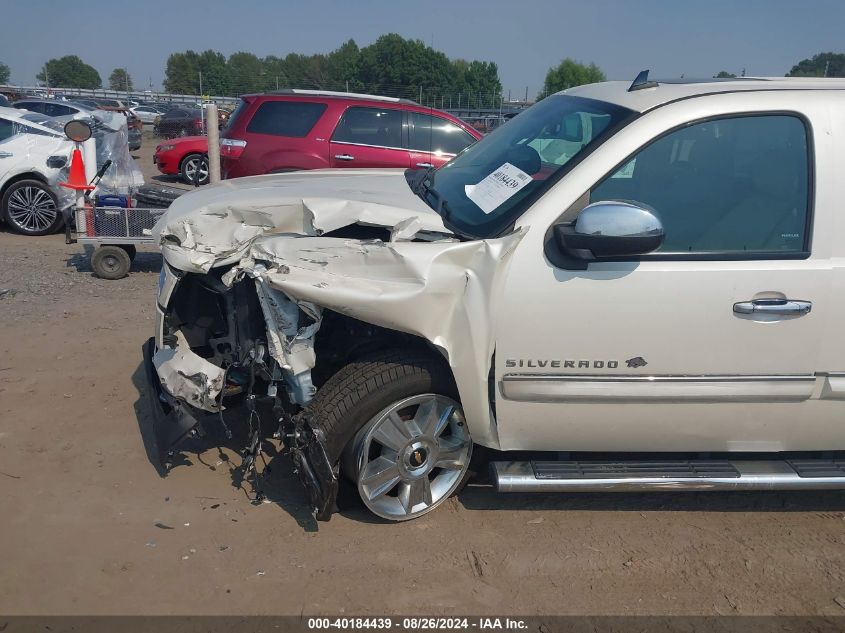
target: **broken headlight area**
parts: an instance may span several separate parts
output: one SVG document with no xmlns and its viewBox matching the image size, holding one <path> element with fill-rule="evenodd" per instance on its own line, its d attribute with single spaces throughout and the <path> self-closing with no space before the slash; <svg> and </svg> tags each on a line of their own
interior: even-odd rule
<svg viewBox="0 0 845 633">
<path fill-rule="evenodd" d="M 253 473 L 257 498 L 261 496 L 256 466 L 265 432 L 275 428 L 275 437 L 284 439 L 284 446 L 308 491 L 318 517 L 327 519 L 332 510 L 337 483 L 336 469 L 329 462 L 318 433 L 311 429 L 299 411 L 317 392 L 310 375 L 315 362 L 314 337 L 321 324 L 321 309 L 309 304 L 297 304 L 259 279 L 243 277 L 228 285 L 222 281 L 224 270 L 215 270 L 208 274 L 184 273 L 164 310 L 161 344 L 150 352 L 151 377 L 158 406 L 163 412 L 154 422 L 158 454 L 165 467 L 172 465 L 179 445 L 187 437 L 205 435 L 207 425 L 218 424 L 228 438 L 232 438 L 233 425 L 246 424 L 246 440 L 242 452 L 244 477 Z M 273 424 L 261 424 L 270 417 Z"/>
</svg>

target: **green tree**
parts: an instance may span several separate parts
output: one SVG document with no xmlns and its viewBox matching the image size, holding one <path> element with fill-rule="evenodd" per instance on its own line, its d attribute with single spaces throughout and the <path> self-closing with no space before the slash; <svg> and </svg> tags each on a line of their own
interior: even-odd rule
<svg viewBox="0 0 845 633">
<path fill-rule="evenodd" d="M 132 79 L 127 70 L 123 68 L 115 68 L 109 76 L 109 86 L 111 90 L 120 91 L 129 91 L 133 90 L 133 84 Z"/>
<path fill-rule="evenodd" d="M 167 60 L 163 86 L 167 92 L 178 94 L 199 94 L 199 77 L 198 54 L 191 49 L 183 53 L 172 53 Z"/>
<path fill-rule="evenodd" d="M 4 84 L 8 82 L 10 75 L 10 71 L 9 66 L 1 62 L 0 63 L 0 84 Z"/>
<path fill-rule="evenodd" d="M 220 53 L 209 49 L 200 53 L 190 50 L 180 53 L 173 53 L 168 58 L 165 73 L 164 88 L 169 92 L 177 94 L 185 94 L 202 95 L 228 95 L 231 91 L 226 58 Z"/>
<path fill-rule="evenodd" d="M 420 40 L 406 39 L 397 34 L 388 34 L 380 37 L 372 44 L 361 49 L 360 62 L 360 78 L 367 90 L 398 97 L 419 98 L 419 88 L 430 94 L 436 91 L 440 94 L 452 84 L 451 62 L 446 55 L 427 46 Z"/>
<path fill-rule="evenodd" d="M 473 61 L 469 62 L 462 59 L 458 59 L 451 62 L 451 70 L 452 76 L 449 94 L 455 98 L 461 94 L 461 103 L 469 105 L 477 102 L 479 106 L 497 106 L 501 97 L 502 86 L 498 76 L 498 69 L 496 64 L 492 62 Z M 452 102 L 456 105 L 457 101 Z"/>
<path fill-rule="evenodd" d="M 101 77 L 95 68 L 85 63 L 77 55 L 69 55 L 56 59 L 52 59 L 45 63 L 40 73 L 36 74 L 37 79 L 52 87 L 92 89 L 97 89 L 102 87 Z"/>
<path fill-rule="evenodd" d="M 802 60 L 789 71 L 785 76 L 792 77 L 845 77 L 845 54 L 828 52 L 817 54 L 810 58 Z"/>
<path fill-rule="evenodd" d="M 265 65 L 255 54 L 246 52 L 237 52 L 229 56 L 227 63 L 230 90 L 235 95 L 264 91 L 270 89 L 275 89 L 275 83 L 268 83 Z"/>
<path fill-rule="evenodd" d="M 363 87 L 360 77 L 361 52 L 355 41 L 350 39 L 333 51 L 326 55 L 324 67 L 327 80 L 338 90 L 345 90 L 347 86 L 350 91 L 360 91 Z"/>
<path fill-rule="evenodd" d="M 594 63 L 586 65 L 567 57 L 556 66 L 549 69 L 546 75 L 543 91 L 538 98 L 579 85 L 601 82 L 606 79 L 604 72 Z"/>
<path fill-rule="evenodd" d="M 266 78 L 267 84 L 270 89 L 284 88 L 292 86 L 287 74 L 285 59 L 274 56 L 266 56 L 262 61 L 263 72 Z"/>
<path fill-rule="evenodd" d="M 736 78 L 736 74 L 726 71 L 722 70 L 712 77 L 715 78 Z"/>
<path fill-rule="evenodd" d="M 202 73 L 202 95 L 227 95 L 231 93 L 228 69 L 225 56 L 218 52 L 209 49 L 199 54 L 198 61 L 198 68 Z"/>
</svg>

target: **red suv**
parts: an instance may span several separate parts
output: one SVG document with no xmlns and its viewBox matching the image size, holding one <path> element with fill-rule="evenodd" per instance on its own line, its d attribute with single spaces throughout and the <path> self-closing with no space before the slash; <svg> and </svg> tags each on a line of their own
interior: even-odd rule
<svg viewBox="0 0 845 633">
<path fill-rule="evenodd" d="M 480 133 L 454 116 L 402 99 L 364 95 L 301 90 L 288 90 L 267 94 L 244 95 L 221 136 L 221 156 L 223 176 L 227 178 L 309 169 L 353 167 L 414 168 L 438 167 L 481 137 Z"/>
</svg>

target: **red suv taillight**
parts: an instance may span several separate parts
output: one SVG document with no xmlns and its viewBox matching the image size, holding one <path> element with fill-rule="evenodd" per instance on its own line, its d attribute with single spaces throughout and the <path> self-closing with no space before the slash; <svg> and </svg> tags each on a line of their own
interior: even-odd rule
<svg viewBox="0 0 845 633">
<path fill-rule="evenodd" d="M 224 138 L 220 140 L 220 156 L 231 159 L 238 159 L 243 152 L 247 144 L 245 140 Z"/>
</svg>

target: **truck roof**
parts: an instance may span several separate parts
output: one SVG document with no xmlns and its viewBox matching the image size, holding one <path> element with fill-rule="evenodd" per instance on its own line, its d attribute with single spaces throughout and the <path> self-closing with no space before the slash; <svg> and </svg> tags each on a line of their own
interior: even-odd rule
<svg viewBox="0 0 845 633">
<path fill-rule="evenodd" d="M 845 90 L 845 79 L 829 78 L 740 77 L 724 79 L 677 79 L 646 81 L 637 86 L 627 81 L 611 81 L 579 86 L 562 91 L 557 94 L 585 97 L 613 103 L 638 112 L 643 112 L 673 101 L 713 94 L 746 91 L 803 90 Z"/>
</svg>

